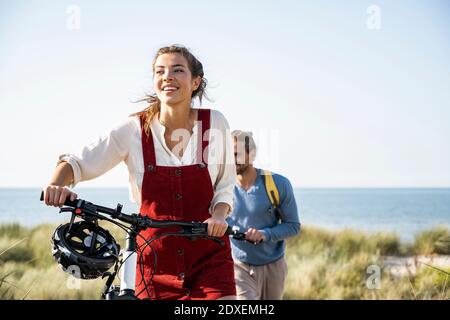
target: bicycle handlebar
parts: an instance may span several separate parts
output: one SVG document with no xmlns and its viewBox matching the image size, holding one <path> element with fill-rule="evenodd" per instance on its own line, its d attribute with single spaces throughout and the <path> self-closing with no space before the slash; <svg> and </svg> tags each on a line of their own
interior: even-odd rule
<svg viewBox="0 0 450 320">
<path fill-rule="evenodd" d="M 168 228 L 172 227 L 191 228 L 194 233 L 207 233 L 207 223 L 197 222 L 191 222 L 171 220 L 157 220 L 135 214 L 126 214 L 121 212 L 122 207 L 121 203 L 117 205 L 116 209 L 106 207 L 97 205 L 82 199 L 77 199 L 73 201 L 68 198 L 64 203 L 65 206 L 73 208 L 75 210 L 66 210 L 72 212 L 76 215 L 83 217 L 84 216 L 95 218 L 102 218 L 102 216 L 97 214 L 99 213 L 107 214 L 113 218 L 129 224 L 143 229 L 150 228 Z M 224 234 L 228 235 L 232 235 L 234 239 L 241 240 L 245 240 L 245 234 L 228 226 L 227 230 Z M 41 191 L 40 201 L 44 201 L 44 192 Z"/>
</svg>

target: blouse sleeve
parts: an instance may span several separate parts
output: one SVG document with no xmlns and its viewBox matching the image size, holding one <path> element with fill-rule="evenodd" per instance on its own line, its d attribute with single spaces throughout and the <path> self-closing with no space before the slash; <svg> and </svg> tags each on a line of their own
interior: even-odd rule
<svg viewBox="0 0 450 320">
<path fill-rule="evenodd" d="M 91 143 L 83 148 L 80 153 L 68 153 L 60 155 L 58 163 L 65 161 L 69 163 L 73 169 L 74 177 L 73 184 L 69 187 L 75 187 L 79 182 L 93 179 L 102 175 L 113 168 L 128 157 L 129 151 L 129 138 L 135 125 L 131 117 L 125 121 L 108 132 L 107 132 Z"/>
<path fill-rule="evenodd" d="M 231 213 L 233 209 L 233 191 L 236 180 L 236 170 L 234 156 L 234 147 L 229 125 L 225 117 L 219 112 L 215 110 L 211 110 L 214 114 L 214 126 L 211 127 L 215 129 L 210 134 L 215 136 L 214 141 L 219 146 L 217 151 L 219 156 L 217 165 L 218 167 L 218 173 L 216 181 L 214 185 L 214 195 L 211 203 L 210 212 L 213 212 L 216 204 L 221 203 L 225 203 L 229 205 L 230 209 L 229 213 Z"/>
</svg>

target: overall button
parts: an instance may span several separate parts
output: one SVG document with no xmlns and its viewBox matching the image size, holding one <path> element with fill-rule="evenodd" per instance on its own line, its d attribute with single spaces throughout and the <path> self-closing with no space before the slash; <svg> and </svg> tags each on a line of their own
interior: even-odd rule
<svg viewBox="0 0 450 320">
<path fill-rule="evenodd" d="M 177 251 L 178 255 L 183 255 L 184 253 L 183 249 L 178 249 Z"/>
<path fill-rule="evenodd" d="M 185 296 L 190 296 L 190 291 L 188 288 L 185 292 Z"/>
<path fill-rule="evenodd" d="M 182 199 L 182 195 L 180 194 L 176 194 L 175 198 L 176 196 L 176 200 L 181 200 Z"/>
<path fill-rule="evenodd" d="M 151 172 L 154 171 L 154 165 L 150 164 L 147 166 L 147 170 Z"/>
<path fill-rule="evenodd" d="M 186 275 L 182 272 L 180 273 L 179 274 L 179 279 L 184 280 L 185 276 Z"/>
<path fill-rule="evenodd" d="M 199 166 L 200 168 L 204 168 L 207 166 L 203 163 L 200 163 Z"/>
<path fill-rule="evenodd" d="M 176 169 L 175 171 L 175 175 L 180 176 L 182 174 L 182 170 L 180 169 Z"/>
</svg>

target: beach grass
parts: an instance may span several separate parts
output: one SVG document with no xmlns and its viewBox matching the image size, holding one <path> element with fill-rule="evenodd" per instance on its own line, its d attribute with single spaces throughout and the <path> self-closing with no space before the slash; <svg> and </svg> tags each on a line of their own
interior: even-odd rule
<svg viewBox="0 0 450 320">
<path fill-rule="evenodd" d="M 431 254 L 435 253 L 440 254 L 450 254 L 450 235 L 448 229 L 442 226 L 431 230 L 425 231 L 416 236 L 416 240 L 413 245 L 412 250 L 417 254 Z"/>
<path fill-rule="evenodd" d="M 333 232 L 311 227 L 303 229 L 300 236 L 288 240 L 286 257 L 288 262 L 289 270 L 284 297 L 286 299 L 450 299 L 449 274 L 450 266 L 443 268 L 435 268 L 431 265 L 419 265 L 406 268 L 400 264 L 396 267 L 408 270 L 416 268 L 415 272 L 408 272 L 403 276 L 394 276 L 386 266 L 384 257 L 400 257 L 435 256 L 448 253 L 450 243 L 446 241 L 450 234 L 448 229 L 439 226 L 435 228 L 419 233 L 412 244 L 403 244 L 394 233 L 382 233 L 366 234 L 362 232 L 351 230 L 344 230 L 337 232 Z"/>
<path fill-rule="evenodd" d="M 450 266 L 437 267 L 432 264 L 422 265 L 413 272 L 407 272 L 404 276 L 393 275 L 385 263 L 385 257 L 416 257 L 421 255 L 434 256 L 448 255 L 450 251 L 450 231 L 444 227 L 438 227 L 417 234 L 413 243 L 403 244 L 395 233 L 378 233 L 368 234 L 350 229 L 334 232 L 310 226 L 302 228 L 301 234 L 287 241 L 286 257 L 289 270 L 283 299 L 450 299 Z M 0 225 L 0 299 L 99 299 L 105 279 L 79 280 L 71 277 L 60 269 L 51 256 L 50 238 L 56 226 L 49 224 L 40 225 L 33 228 L 26 228 L 16 224 Z M 125 233 L 117 227 L 107 226 L 123 248 Z"/>
</svg>

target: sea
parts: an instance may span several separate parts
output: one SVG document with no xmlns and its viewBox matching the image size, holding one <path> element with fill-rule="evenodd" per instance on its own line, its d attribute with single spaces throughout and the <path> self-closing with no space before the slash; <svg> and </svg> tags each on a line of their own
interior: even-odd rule
<svg viewBox="0 0 450 320">
<path fill-rule="evenodd" d="M 370 233 L 379 232 L 395 232 L 403 242 L 411 242 L 419 232 L 439 226 L 450 228 L 450 188 L 295 188 L 294 193 L 302 226 L 313 226 L 335 231 L 349 228 Z M 63 223 L 69 221 L 70 213 L 59 213 L 59 208 L 45 206 L 40 200 L 40 188 L 0 188 L 0 224 L 18 223 L 27 227 L 31 227 L 46 223 Z M 126 213 L 138 213 L 138 206 L 129 200 L 128 188 L 77 188 L 78 197 L 99 205 L 115 208 L 119 202 L 123 207 L 122 211 Z"/>
</svg>

